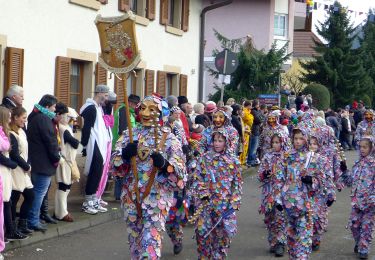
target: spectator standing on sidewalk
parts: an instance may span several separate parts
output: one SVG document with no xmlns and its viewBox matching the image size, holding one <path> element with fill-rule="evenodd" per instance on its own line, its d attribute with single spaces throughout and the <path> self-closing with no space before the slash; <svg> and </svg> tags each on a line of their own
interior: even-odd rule
<svg viewBox="0 0 375 260">
<path fill-rule="evenodd" d="M 61 158 L 59 152 L 58 142 L 56 136 L 56 134 L 52 120 L 54 119 L 57 100 L 55 96 L 47 94 L 42 97 L 38 104 L 35 105 L 33 110 L 28 117 L 28 123 L 27 138 L 28 142 L 29 158 L 32 170 L 31 171 L 31 177 L 34 188 L 34 199 L 28 215 L 28 224 L 29 228 L 38 231 L 46 231 L 46 227 L 40 223 L 40 212 L 43 199 L 47 192 L 51 182 L 51 177 L 56 174 L 56 169 Z"/>
<path fill-rule="evenodd" d="M 10 153 L 11 160 L 17 163 L 17 168 L 12 170 L 12 190 L 11 199 L 12 217 L 15 226 L 17 204 L 21 195 L 23 196 L 23 201 L 21 205 L 18 223 L 18 230 L 25 235 L 32 233 L 32 230 L 28 229 L 27 222 L 27 215 L 32 205 L 34 198 L 34 192 L 32 183 L 29 174 L 31 170 L 31 166 L 28 162 L 28 145 L 26 133 L 23 129 L 27 120 L 27 111 L 22 107 L 17 107 L 12 110 L 10 128 L 10 138 L 12 147 Z"/>
<path fill-rule="evenodd" d="M 262 115 L 260 111 L 259 110 L 260 106 L 259 105 L 259 100 L 255 100 L 254 99 L 251 113 L 253 116 L 253 123 L 251 131 L 251 136 L 250 140 L 249 149 L 247 160 L 247 165 L 253 167 L 260 164 L 260 162 L 258 158 L 257 157 L 257 151 L 259 143 L 259 139 L 261 130 L 261 126 L 263 122 Z"/>
<path fill-rule="evenodd" d="M 102 108 L 109 96 L 109 88 L 105 85 L 96 85 L 95 90 L 94 97 L 87 99 L 80 111 L 81 116 L 84 118 L 84 124 L 82 130 L 81 144 L 83 145 L 83 156 L 87 155 L 85 164 L 84 173 L 87 177 L 85 192 L 86 194 L 82 209 L 85 213 L 92 214 L 96 214 L 99 212 L 105 212 L 108 210 L 102 206 L 96 196 L 96 192 L 103 173 L 104 166 L 107 155 L 108 149 L 111 150 L 111 129 L 105 125 L 104 112 Z"/>
<path fill-rule="evenodd" d="M 24 91 L 22 87 L 18 85 L 12 85 L 8 90 L 4 98 L 3 98 L 1 106 L 3 106 L 11 110 L 12 109 L 19 106 L 22 106 L 24 98 Z"/>
</svg>

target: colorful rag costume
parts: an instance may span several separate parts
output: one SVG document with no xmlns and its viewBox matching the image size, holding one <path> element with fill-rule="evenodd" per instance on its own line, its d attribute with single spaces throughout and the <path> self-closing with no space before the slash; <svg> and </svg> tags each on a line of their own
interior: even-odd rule
<svg viewBox="0 0 375 260">
<path fill-rule="evenodd" d="M 235 210 L 240 209 L 242 190 L 242 186 L 241 167 L 239 161 L 235 155 L 227 148 L 222 153 L 218 153 L 211 149 L 203 154 L 198 160 L 198 164 L 193 176 L 193 181 L 189 197 L 195 197 L 195 208 L 203 207 L 203 212 L 198 218 L 195 227 L 196 240 L 197 240 L 198 259 L 225 259 L 227 255 L 231 240 L 237 232 L 237 222 Z M 227 139 L 231 137 L 223 130 L 219 130 Z M 216 227 L 213 226 L 218 223 Z"/>
<path fill-rule="evenodd" d="M 277 245 L 282 246 L 286 246 L 285 221 L 284 213 L 276 209 L 277 204 L 281 205 L 281 190 L 285 182 L 283 169 L 284 163 L 284 153 L 288 147 L 288 137 L 284 138 L 278 133 L 279 138 L 281 139 L 282 147 L 279 152 L 269 151 L 263 156 L 258 172 L 258 180 L 264 184 L 261 185 L 262 191 L 261 203 L 259 209 L 259 213 L 265 215 L 264 222 L 268 231 L 268 241 L 271 249 L 275 249 Z"/>
<path fill-rule="evenodd" d="M 239 136 L 237 130 L 232 126 L 230 117 L 229 117 L 227 113 L 221 110 L 219 110 L 214 113 L 220 112 L 225 116 L 225 120 L 223 125 L 219 127 L 220 128 L 224 128 L 226 131 L 228 136 L 227 143 L 228 147 L 227 148 L 228 152 L 231 153 L 236 154 L 237 148 L 239 141 Z M 201 154 L 205 153 L 207 151 L 211 150 L 213 146 L 213 144 L 212 133 L 219 128 L 218 127 L 214 125 L 212 125 L 208 127 L 202 132 L 202 137 L 198 145 L 197 151 Z"/>
<path fill-rule="evenodd" d="M 186 181 L 186 172 L 182 149 L 180 143 L 168 128 L 156 129 L 145 125 L 141 125 L 133 128 L 133 135 L 134 141 L 138 141 L 136 158 L 136 167 L 138 183 L 136 183 L 134 172 L 130 165 L 132 161 L 124 159 L 124 149 L 129 145 L 129 130 L 125 131 L 124 138 L 121 144 L 116 149 L 113 155 L 114 166 L 123 170 L 124 178 L 122 196 L 122 201 L 128 233 L 128 238 L 132 260 L 145 259 L 159 259 L 161 255 L 162 232 L 165 231 L 165 223 L 170 207 L 175 204 L 173 196 L 174 191 L 183 188 Z M 152 157 L 154 148 L 160 149 L 161 153 L 158 153 L 168 165 L 168 172 L 154 166 Z M 158 106 L 159 111 L 164 111 L 164 102 L 153 96 L 151 97 L 146 97 L 143 102 L 147 101 Z M 155 145 L 155 133 L 160 143 Z M 137 189 L 139 193 L 139 200 L 137 200 Z M 149 107 L 145 110 L 149 111 Z"/>
<path fill-rule="evenodd" d="M 288 251 L 290 259 L 308 259 L 311 252 L 312 245 L 313 225 L 312 219 L 313 211 L 313 194 L 319 189 L 321 182 L 324 177 L 322 170 L 322 166 L 318 165 L 319 161 L 314 161 L 314 156 L 308 156 L 307 146 L 297 150 L 293 148 L 284 155 L 285 159 L 284 161 L 285 165 L 284 170 L 285 178 L 285 182 L 282 189 L 281 200 L 286 213 L 287 227 L 287 237 Z M 303 128 L 301 126 L 300 130 L 302 131 L 304 138 L 307 138 L 309 129 Z M 308 176 L 312 179 L 311 184 L 306 184 L 301 180 Z"/>
<path fill-rule="evenodd" d="M 354 139 L 358 147 L 359 142 L 362 138 L 364 136 L 370 136 L 374 137 L 375 135 L 375 125 L 373 121 L 369 121 L 366 119 L 364 119 L 364 120 L 358 123 L 356 130 Z M 374 113 L 373 110 L 369 109 L 364 112 L 372 115 L 373 117 Z"/>
<path fill-rule="evenodd" d="M 370 136 L 363 136 L 361 140 L 366 139 L 372 143 L 373 149 L 369 155 L 365 157 L 361 156 L 355 163 L 351 171 L 346 171 L 342 176 L 344 183 L 349 187 L 351 187 L 351 204 L 352 208 L 349 220 L 349 224 L 358 252 L 364 254 L 368 254 L 370 250 L 370 246 L 372 239 L 375 221 L 375 171 L 374 138 Z"/>
</svg>

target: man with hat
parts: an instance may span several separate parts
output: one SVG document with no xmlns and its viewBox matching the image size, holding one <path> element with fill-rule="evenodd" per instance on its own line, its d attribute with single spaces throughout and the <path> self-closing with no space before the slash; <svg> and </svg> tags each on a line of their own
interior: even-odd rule
<svg viewBox="0 0 375 260">
<path fill-rule="evenodd" d="M 89 214 L 95 214 L 99 212 L 105 212 L 108 210 L 101 205 L 99 200 L 96 196 L 96 192 L 103 173 L 104 166 L 107 155 L 111 148 L 111 135 L 112 135 L 110 127 L 105 124 L 103 107 L 109 96 L 109 88 L 105 85 L 98 85 L 95 87 L 94 98 L 88 98 L 80 110 L 80 114 L 84 119 L 84 123 L 82 131 L 81 143 L 83 147 L 82 155 L 85 156 L 87 155 L 85 164 L 84 173 L 87 177 L 86 188 L 85 187 L 86 199 L 84 203 L 83 202 L 82 210 Z"/>
</svg>

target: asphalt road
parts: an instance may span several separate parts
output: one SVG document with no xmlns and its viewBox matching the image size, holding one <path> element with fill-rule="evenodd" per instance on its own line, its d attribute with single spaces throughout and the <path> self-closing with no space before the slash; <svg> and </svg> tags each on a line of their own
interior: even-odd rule
<svg viewBox="0 0 375 260">
<path fill-rule="evenodd" d="M 75 233 L 8 252 L 5 254 L 6 258 L 14 260 L 19 259 L 100 259 L 110 260 L 111 259 L 130 259 L 127 239 L 126 226 L 121 219 Z M 262 216 L 258 214 L 258 210 L 260 192 L 259 185 L 254 173 L 245 177 L 243 188 L 243 196 L 242 205 L 239 215 L 239 231 L 232 243 L 228 259 L 242 260 L 243 259 L 274 259 L 273 255 L 268 253 L 268 247 L 266 239 L 266 230 L 262 220 Z M 327 259 L 334 260 L 357 259 L 353 252 L 354 243 L 350 232 L 346 227 L 350 210 L 349 190 L 346 189 L 337 195 L 337 202 L 332 206 L 329 218 L 329 224 L 328 231 L 324 234 L 320 251 L 312 253 L 311 259 Z M 190 226 L 185 228 L 184 249 L 182 253 L 178 256 L 174 256 L 172 252 L 172 246 L 168 236 L 165 233 L 162 254 L 162 259 L 170 260 L 183 259 L 197 259 L 195 240 L 192 239 L 193 232 L 193 228 Z M 356 152 L 347 152 L 348 164 L 350 166 L 357 157 Z M 369 258 L 375 260 L 375 255 L 373 252 Z M 287 255 L 285 257 L 279 259 L 287 259 Z"/>
</svg>

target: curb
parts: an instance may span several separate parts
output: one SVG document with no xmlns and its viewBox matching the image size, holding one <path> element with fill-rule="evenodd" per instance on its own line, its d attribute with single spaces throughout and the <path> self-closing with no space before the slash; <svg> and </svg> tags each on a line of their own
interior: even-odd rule
<svg viewBox="0 0 375 260">
<path fill-rule="evenodd" d="M 75 221 L 70 223 L 59 221 L 59 224 L 48 224 L 48 229 L 45 233 L 39 232 L 33 232 L 32 236 L 27 239 L 23 240 L 14 241 L 7 243 L 4 252 L 31 245 L 36 243 L 54 238 L 57 238 L 61 236 L 92 227 L 122 218 L 123 216 L 123 211 L 117 205 L 110 203 L 108 206 L 108 212 L 104 213 L 99 213 L 95 215 L 90 215 L 83 213 L 79 214 L 79 217 Z"/>
</svg>

